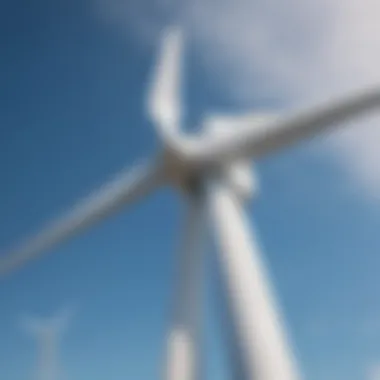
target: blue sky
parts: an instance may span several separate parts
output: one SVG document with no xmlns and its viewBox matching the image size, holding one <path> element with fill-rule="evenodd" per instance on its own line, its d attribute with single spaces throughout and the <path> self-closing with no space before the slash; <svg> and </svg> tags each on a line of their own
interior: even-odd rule
<svg viewBox="0 0 380 380">
<path fill-rule="evenodd" d="M 80 0 L 62 3 L 42 0 L 32 2 L 5 0 L 0 5 L 1 54 L 0 65 L 0 247 L 5 249 L 65 210 L 77 200 L 124 168 L 153 153 L 158 146 L 153 126 L 146 117 L 144 107 L 147 80 L 155 57 L 155 47 L 140 38 L 132 26 L 124 29 L 103 20 L 89 3 Z M 261 189 L 259 198 L 248 209 L 258 231 L 305 377 L 310 380 L 329 379 L 364 379 L 367 369 L 380 360 L 379 285 L 380 214 L 378 204 L 364 195 L 361 189 L 329 153 L 325 141 L 319 140 L 291 149 L 257 163 Z M 21 331 L 17 323 L 18 317 L 25 313 L 47 316 L 68 304 L 76 304 L 77 312 L 62 340 L 62 364 L 67 379 L 155 379 L 161 367 L 162 347 L 168 320 L 175 252 L 180 236 L 180 224 L 184 209 L 181 199 L 171 190 L 162 190 L 67 243 L 0 283 L 0 378 L 6 380 L 32 379 L 36 349 L 35 342 Z M 210 80 L 195 47 L 189 54 L 187 100 L 189 126 L 205 113 L 241 109 L 241 104 L 222 91 L 216 80 Z M 225 354 L 220 343 L 217 308 L 213 309 L 213 285 L 209 280 L 206 300 L 206 371 L 210 378 L 228 379 Z M 280 106 L 288 100 L 260 95 L 259 86 L 249 107 Z M 144 1 L 146 8 L 155 7 L 148 1 Z"/>
</svg>

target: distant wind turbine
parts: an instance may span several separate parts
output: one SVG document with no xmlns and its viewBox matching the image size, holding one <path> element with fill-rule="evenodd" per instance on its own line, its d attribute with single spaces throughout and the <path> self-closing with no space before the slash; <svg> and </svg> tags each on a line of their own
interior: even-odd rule
<svg viewBox="0 0 380 380">
<path fill-rule="evenodd" d="M 70 320 L 72 317 L 72 310 L 65 309 L 58 314 L 48 319 L 39 319 L 29 316 L 23 316 L 21 319 L 21 326 L 25 332 L 34 337 L 37 341 L 38 349 L 38 354 L 35 380 L 62 380 L 62 374 L 59 361 L 59 346 L 62 335 L 66 329 Z"/>
<path fill-rule="evenodd" d="M 197 380 L 199 375 L 199 333 L 200 329 L 199 298 L 201 290 L 202 242 L 206 226 L 211 225 L 219 251 L 218 257 L 229 316 L 232 328 L 236 355 L 241 380 L 296 380 L 300 378 L 273 293 L 262 262 L 255 236 L 251 234 L 244 211 L 244 201 L 253 197 L 257 189 L 249 164 L 252 158 L 257 159 L 336 127 L 338 123 L 346 122 L 380 108 L 380 88 L 366 91 L 282 118 L 259 113 L 242 117 L 215 117 L 204 121 L 204 130 L 194 136 L 187 135 L 181 129 L 183 114 L 180 92 L 180 64 L 182 45 L 182 33 L 177 27 L 165 31 L 163 42 L 147 103 L 148 111 L 162 143 L 162 151 L 149 163 L 135 167 L 131 173 L 124 173 L 78 205 L 63 218 L 51 224 L 38 235 L 1 258 L 0 265 L 0 274 L 5 275 L 83 230 L 104 219 L 128 204 L 148 195 L 159 186 L 170 185 L 186 194 L 189 215 L 186 221 L 183 246 L 178 273 L 173 320 L 168 336 L 164 378 L 168 380 Z"/>
</svg>

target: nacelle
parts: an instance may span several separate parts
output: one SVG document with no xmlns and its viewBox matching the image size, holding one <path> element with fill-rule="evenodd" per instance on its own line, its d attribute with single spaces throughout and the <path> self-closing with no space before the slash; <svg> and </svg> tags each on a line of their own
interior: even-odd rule
<svg viewBox="0 0 380 380">
<path fill-rule="evenodd" d="M 255 196 L 258 190 L 256 178 L 251 159 L 241 160 L 226 164 L 223 168 L 224 175 L 228 185 L 232 187 L 237 195 L 243 200 L 248 200 Z M 245 127 L 247 123 L 247 117 L 243 118 L 236 118 L 232 116 L 223 116 L 219 117 L 211 117 L 207 118 L 205 128 L 205 133 L 209 134 L 211 139 L 217 139 L 222 136 L 225 136 L 232 133 L 236 133 L 236 129 L 239 128 Z M 250 116 L 248 121 L 252 122 L 252 118 Z"/>
</svg>

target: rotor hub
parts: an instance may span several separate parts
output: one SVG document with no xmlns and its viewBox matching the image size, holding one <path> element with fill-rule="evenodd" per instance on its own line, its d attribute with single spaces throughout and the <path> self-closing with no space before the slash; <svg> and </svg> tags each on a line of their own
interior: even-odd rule
<svg viewBox="0 0 380 380">
<path fill-rule="evenodd" d="M 212 171 L 219 177 L 221 176 L 227 185 L 231 187 L 236 194 L 244 201 L 252 199 L 258 193 L 258 184 L 250 161 L 238 161 L 227 164 L 223 164 L 203 167 L 201 166 L 195 166 L 188 162 L 181 156 L 169 150 L 165 150 L 163 154 L 164 163 L 168 180 L 174 186 L 185 192 L 193 191 L 200 187 L 201 180 Z"/>
</svg>

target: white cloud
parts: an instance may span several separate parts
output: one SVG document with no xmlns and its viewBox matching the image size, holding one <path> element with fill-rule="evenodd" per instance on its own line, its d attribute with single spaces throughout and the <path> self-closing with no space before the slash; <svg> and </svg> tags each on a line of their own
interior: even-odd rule
<svg viewBox="0 0 380 380">
<path fill-rule="evenodd" d="M 157 30 L 173 9 L 180 8 L 183 18 L 192 31 L 201 48 L 200 56 L 210 77 L 224 91 L 232 96 L 238 103 L 253 104 L 255 100 L 276 97 L 287 101 L 289 107 L 299 106 L 373 83 L 380 83 L 380 24 L 378 20 L 380 12 L 380 1 L 374 0 L 190 0 L 178 7 L 170 0 L 157 2 L 114 0 L 110 1 L 96 0 L 107 6 L 108 13 L 134 28 L 148 40 L 157 38 Z M 380 171 L 378 163 L 380 158 L 380 118 L 376 122 L 362 123 L 337 134 L 338 138 L 329 139 L 330 147 L 338 148 L 338 156 L 343 166 L 370 195 L 376 195 L 380 188 Z"/>
<path fill-rule="evenodd" d="M 93 0 L 95 10 L 95 14 L 99 17 L 100 21 L 117 27 L 128 38 L 136 39 L 138 36 L 139 42 L 149 46 L 156 44 L 163 25 L 171 18 L 176 0 Z"/>
<path fill-rule="evenodd" d="M 367 372 L 367 379 L 370 380 L 380 380 L 380 364 L 378 363 L 377 363 L 370 366 Z"/>
<path fill-rule="evenodd" d="M 196 0 L 192 4 L 191 20 L 198 38 L 204 45 L 204 61 L 209 70 L 210 75 L 214 74 L 215 82 L 221 85 L 221 89 L 231 93 L 237 101 L 246 104 L 260 98 L 257 91 L 262 92 L 262 98 L 279 94 L 282 99 L 286 99 L 288 106 L 300 106 L 368 85 L 380 84 L 380 25 L 377 18 L 380 13 L 380 2 L 376 0 L 265 0 L 206 1 Z M 332 151 L 339 151 L 338 157 L 343 166 L 371 196 L 377 197 L 380 187 L 380 119 L 371 117 L 371 122 L 361 123 L 334 135 L 334 138 L 328 140 Z"/>
</svg>

